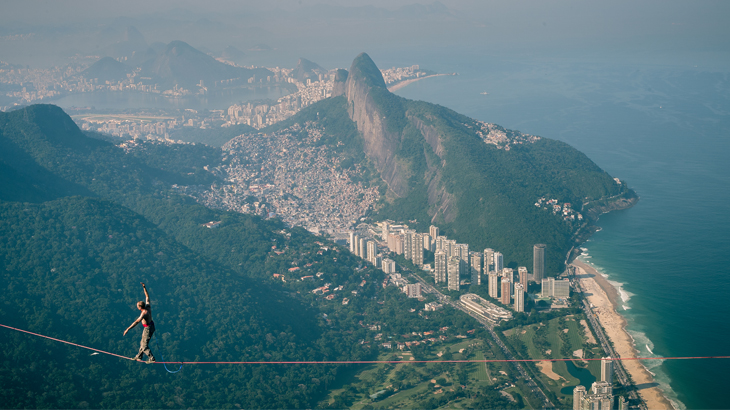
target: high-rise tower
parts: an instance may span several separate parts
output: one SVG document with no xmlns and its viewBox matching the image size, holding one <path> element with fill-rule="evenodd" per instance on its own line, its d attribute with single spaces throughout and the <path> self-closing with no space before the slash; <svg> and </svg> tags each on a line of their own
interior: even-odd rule
<svg viewBox="0 0 730 410">
<path fill-rule="evenodd" d="M 460 290 L 460 278 L 461 268 L 462 262 L 460 258 L 456 256 L 451 256 L 448 261 L 448 290 Z"/>
<path fill-rule="evenodd" d="M 423 241 L 422 235 L 419 233 L 412 233 L 412 244 L 411 259 L 416 267 L 421 268 L 423 264 L 423 258 L 424 254 Z"/>
<path fill-rule="evenodd" d="M 491 248 L 488 248 L 484 249 L 484 264 L 483 262 L 484 270 L 484 274 L 488 274 L 492 271 L 494 250 Z"/>
<path fill-rule="evenodd" d="M 545 254 L 546 244 L 536 244 L 533 248 L 533 279 L 536 283 L 540 283 L 545 276 Z"/>
<path fill-rule="evenodd" d="M 499 295 L 499 282 L 500 276 L 495 272 L 490 272 L 488 275 L 488 290 L 490 298 L 498 299 Z"/>
<path fill-rule="evenodd" d="M 583 385 L 579 385 L 574 388 L 573 393 L 573 410 L 582 410 L 582 403 L 586 395 L 586 389 Z"/>
<path fill-rule="evenodd" d="M 601 363 L 601 381 L 607 382 L 608 384 L 612 384 L 613 372 L 613 361 L 610 356 L 608 357 L 602 358 Z"/>
<path fill-rule="evenodd" d="M 362 258 L 367 260 L 367 245 L 369 241 L 367 238 L 359 238 L 358 241 L 358 255 Z"/>
<path fill-rule="evenodd" d="M 378 254 L 377 243 L 374 241 L 368 241 L 367 244 L 367 260 L 373 264 L 373 265 L 377 265 L 376 262 L 377 252 Z"/>
<path fill-rule="evenodd" d="M 415 232 L 411 230 L 405 230 L 403 240 L 404 257 L 409 260 L 413 260 L 413 250 L 414 246 L 413 239 L 413 235 Z"/>
<path fill-rule="evenodd" d="M 434 257 L 434 277 L 435 283 L 441 283 L 446 282 L 447 278 L 447 272 L 448 270 L 446 253 L 442 250 L 436 250 Z"/>
<path fill-rule="evenodd" d="M 432 238 L 435 239 L 439 236 L 439 229 L 437 226 L 431 225 L 429 229 L 429 233 Z"/>
<path fill-rule="evenodd" d="M 503 255 L 499 252 L 494 252 L 493 257 L 493 271 L 494 271 L 501 274 L 504 267 Z"/>
<path fill-rule="evenodd" d="M 481 285 L 481 272 L 482 254 L 474 252 L 470 257 L 471 261 L 471 272 L 472 276 L 471 283 L 473 285 Z"/>
<path fill-rule="evenodd" d="M 514 284 L 514 308 L 516 312 L 524 312 L 524 291 L 523 286 L 519 283 Z"/>
<path fill-rule="evenodd" d="M 519 281 L 520 284 L 522 284 L 524 290 L 527 291 L 528 285 L 528 272 L 526 267 L 518 267 Z"/>
<path fill-rule="evenodd" d="M 505 305 L 509 305 L 511 300 L 511 283 L 508 279 L 503 277 L 501 281 L 501 294 L 500 299 L 501 303 Z"/>
</svg>

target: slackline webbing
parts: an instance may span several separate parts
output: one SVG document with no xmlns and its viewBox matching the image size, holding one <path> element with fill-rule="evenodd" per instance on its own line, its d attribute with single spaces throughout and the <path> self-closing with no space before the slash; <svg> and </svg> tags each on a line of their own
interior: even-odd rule
<svg viewBox="0 0 730 410">
<path fill-rule="evenodd" d="M 178 364 L 182 365 L 199 364 L 230 364 L 269 365 L 276 364 L 280 365 L 295 364 L 310 365 L 319 364 L 324 365 L 347 364 L 385 364 L 428 363 L 483 363 L 506 362 L 532 362 L 549 361 L 553 362 L 583 360 L 584 361 L 590 361 L 607 360 L 602 358 L 590 358 L 586 359 L 576 358 L 560 358 L 558 359 L 485 359 L 479 360 L 475 359 L 471 360 L 403 360 L 337 361 L 167 361 L 152 362 L 155 364 Z M 113 353 L 40 334 L 0 324 L 1 327 L 59 342 L 105 354 L 128 360 L 135 361 L 134 359 Z M 730 356 L 679 356 L 675 357 L 642 357 L 610 358 L 610 360 L 615 361 L 648 360 L 683 360 L 706 359 L 730 359 Z M 171 373 L 177 373 L 169 370 L 167 371 Z"/>
</svg>

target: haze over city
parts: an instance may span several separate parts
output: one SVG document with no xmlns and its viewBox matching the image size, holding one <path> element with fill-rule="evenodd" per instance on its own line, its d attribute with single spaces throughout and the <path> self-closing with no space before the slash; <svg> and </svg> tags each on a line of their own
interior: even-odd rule
<svg viewBox="0 0 730 410">
<path fill-rule="evenodd" d="M 730 178 L 730 71 L 730 4 L 724 1 L 492 1 L 332 0 L 100 2 L 99 1 L 3 1 L 0 6 L 0 264 L 3 370 L 0 400 L 7 408 L 440 408 L 549 408 L 648 409 L 727 408 L 727 315 Z"/>
</svg>

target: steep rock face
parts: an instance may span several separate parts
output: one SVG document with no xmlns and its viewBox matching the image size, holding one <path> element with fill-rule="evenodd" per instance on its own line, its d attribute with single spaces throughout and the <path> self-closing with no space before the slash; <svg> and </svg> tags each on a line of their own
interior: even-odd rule
<svg viewBox="0 0 730 410">
<path fill-rule="evenodd" d="M 349 113 L 363 137 L 365 151 L 388 186 L 388 198 L 405 198 L 414 189 L 421 185 L 425 190 L 428 204 L 428 214 L 432 221 L 452 222 L 458 213 L 456 203 L 443 185 L 442 170 L 444 163 L 444 148 L 439 134 L 436 128 L 402 110 L 401 100 L 388 91 L 380 71 L 368 55 L 363 53 L 354 60 L 345 87 Z M 417 145 L 425 140 L 437 158 L 430 158 L 424 145 L 424 152 L 409 157 L 400 153 L 407 137 Z M 406 136 L 408 127 L 410 134 Z"/>
<path fill-rule="evenodd" d="M 364 138 L 364 146 L 367 155 L 375 165 L 389 189 L 389 197 L 406 197 L 411 190 L 421 185 L 426 189 L 428 201 L 428 214 L 432 221 L 441 220 L 449 223 L 454 220 L 458 212 L 453 196 L 446 189 L 443 183 L 442 169 L 445 163 L 445 150 L 441 136 L 435 127 L 408 112 L 402 100 L 388 91 L 380 71 L 367 54 L 362 53 L 353 62 L 345 86 L 349 114 Z M 438 158 L 429 158 L 425 145 L 423 152 L 416 152 L 414 157 L 401 154 L 401 148 L 409 143 L 419 146 L 424 140 Z"/>
<path fill-rule="evenodd" d="M 372 97 L 374 92 L 388 92 L 381 74 L 377 67 L 367 54 L 362 53 L 353 62 L 345 86 L 345 93 L 348 103 L 348 110 L 350 117 L 357 125 L 358 130 L 363 135 L 365 152 L 377 169 L 393 194 L 398 197 L 404 197 L 408 191 L 408 182 L 403 176 L 404 164 L 399 162 L 395 154 L 398 147 L 399 135 L 389 131 L 385 122 L 385 117 Z"/>
<path fill-rule="evenodd" d="M 408 118 L 421 133 L 436 155 L 443 159 L 444 157 L 444 148 L 442 143 L 441 138 L 438 132 L 434 126 L 425 124 L 426 123 L 417 117 L 413 116 L 409 116 Z"/>
<path fill-rule="evenodd" d="M 428 171 L 425 176 L 425 180 L 427 184 L 428 199 L 429 209 L 428 214 L 432 217 L 430 222 L 435 223 L 441 221 L 448 223 L 453 222 L 458 214 L 455 199 L 453 195 L 447 191 L 442 181 L 443 167 L 446 163 L 442 136 L 434 126 L 426 124 L 423 120 L 415 116 L 409 115 L 408 119 L 422 135 L 440 161 L 436 163 L 429 161 L 427 156 Z"/>
<path fill-rule="evenodd" d="M 348 76 L 348 71 L 343 69 L 338 69 L 335 73 L 334 83 L 333 86 L 332 97 L 340 96 L 345 94 L 346 90 L 346 83 Z"/>
</svg>

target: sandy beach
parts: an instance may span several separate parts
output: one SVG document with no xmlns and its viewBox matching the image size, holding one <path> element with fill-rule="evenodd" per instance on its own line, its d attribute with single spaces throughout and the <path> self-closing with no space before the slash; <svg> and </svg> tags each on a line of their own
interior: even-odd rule
<svg viewBox="0 0 730 410">
<path fill-rule="evenodd" d="M 402 88 L 410 84 L 423 79 L 447 75 L 454 75 L 452 74 L 447 74 L 443 73 L 441 74 L 437 74 L 429 75 L 421 77 L 414 78 L 402 81 L 392 86 L 388 87 L 388 90 L 392 92 Z"/>
<path fill-rule="evenodd" d="M 616 310 L 619 297 L 617 290 L 601 275 L 591 266 L 579 260 L 575 260 L 572 265 L 576 267 L 576 275 L 585 293 L 586 298 L 593 306 L 593 310 L 613 344 L 616 352 L 620 357 L 625 358 L 637 357 L 638 353 L 635 348 L 631 336 L 625 331 L 626 321 Z M 638 389 L 639 393 L 650 409 L 673 409 L 671 403 L 664 395 L 651 375 L 640 361 L 632 360 L 622 361 L 623 367 L 631 376 Z"/>
</svg>

